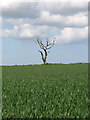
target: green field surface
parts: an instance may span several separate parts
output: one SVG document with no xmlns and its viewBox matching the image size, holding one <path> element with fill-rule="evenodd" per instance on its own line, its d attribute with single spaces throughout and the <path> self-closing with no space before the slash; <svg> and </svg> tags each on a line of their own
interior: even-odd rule
<svg viewBox="0 0 90 120">
<path fill-rule="evenodd" d="M 2 99 L 3 103 L 2 116 L 4 118 L 87 118 L 88 116 L 88 64 L 56 64 L 52 65 L 35 65 L 15 66 L 3 66 L 2 71 L 3 71 L 2 78 Z"/>
</svg>

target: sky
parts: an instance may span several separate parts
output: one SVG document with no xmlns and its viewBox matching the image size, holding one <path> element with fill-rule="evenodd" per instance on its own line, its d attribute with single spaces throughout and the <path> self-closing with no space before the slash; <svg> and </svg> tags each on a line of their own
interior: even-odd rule
<svg viewBox="0 0 90 120">
<path fill-rule="evenodd" d="M 84 62 L 88 62 L 88 2 L 10 2 L 6 3 L 2 3 L 2 16 L 0 13 L 0 25 L 2 22 L 2 64 L 6 65 L 19 64 L 41 64 L 42 62 L 41 56 L 38 50 L 40 50 L 39 46 L 34 42 L 37 38 L 38 37 L 45 43 L 46 38 L 50 39 L 49 40 L 49 41 L 53 41 L 54 37 L 56 38 L 55 45 L 50 49 L 50 53 L 48 53 L 48 55 L 47 62 L 52 63 L 65 63 Z M 1 36 L 0 34 L 0 38 L 1 40 Z"/>
</svg>

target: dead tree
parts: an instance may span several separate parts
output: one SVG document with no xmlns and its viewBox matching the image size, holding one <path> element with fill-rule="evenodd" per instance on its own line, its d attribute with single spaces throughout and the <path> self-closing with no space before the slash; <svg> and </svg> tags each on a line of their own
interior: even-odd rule
<svg viewBox="0 0 90 120">
<path fill-rule="evenodd" d="M 35 40 L 36 44 L 38 44 L 43 51 L 44 51 L 45 55 L 43 55 L 43 52 L 41 50 L 39 51 L 42 57 L 43 63 L 46 64 L 47 54 L 48 56 L 48 50 L 51 49 L 55 42 L 55 37 L 54 40 L 51 42 L 49 42 L 47 38 L 46 43 L 46 45 L 44 45 L 42 41 L 38 38 L 37 38 L 36 42 Z"/>
</svg>

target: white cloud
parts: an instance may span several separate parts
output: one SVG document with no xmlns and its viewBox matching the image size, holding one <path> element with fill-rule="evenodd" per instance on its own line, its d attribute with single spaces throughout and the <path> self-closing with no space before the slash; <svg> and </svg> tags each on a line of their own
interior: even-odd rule
<svg viewBox="0 0 90 120">
<path fill-rule="evenodd" d="M 6 29 L 2 30 L 2 37 L 5 38 L 11 38 L 9 37 L 13 38 L 11 37 L 16 38 L 18 35 L 18 26 L 14 26 L 14 28 L 12 29 Z"/>
<path fill-rule="evenodd" d="M 36 19 L 31 23 L 38 25 L 36 24 L 41 25 L 50 25 L 54 26 L 65 27 L 69 26 L 72 27 L 70 26 L 74 27 L 72 26 L 79 27 L 80 27 L 88 25 L 88 17 L 86 16 L 86 12 L 82 12 L 81 14 L 81 12 L 77 14 L 70 16 L 64 16 L 57 14 L 58 15 L 53 14 L 55 15 L 50 14 L 48 11 L 42 11 L 41 16 L 40 18 L 36 20 Z"/>
<path fill-rule="evenodd" d="M 81 26 L 85 26 L 88 25 L 88 16 L 86 16 L 86 13 L 81 13 L 81 12 L 73 16 L 69 16 L 65 19 L 67 20 L 66 23 L 69 27 L 69 25 L 75 26 L 79 26 L 77 27 Z"/>
<path fill-rule="evenodd" d="M 61 44 L 72 43 L 78 43 L 82 42 L 87 41 L 88 33 L 88 27 L 82 28 L 72 28 L 66 27 L 68 28 L 63 28 L 65 29 L 61 31 L 60 35 L 56 35 L 55 38 L 56 36 L 56 42 Z"/>
<path fill-rule="evenodd" d="M 33 34 L 31 33 L 29 24 L 23 24 L 25 25 L 21 26 L 19 36 L 21 38 L 29 38 L 33 37 Z"/>
<path fill-rule="evenodd" d="M 24 38 L 31 37 L 30 34 L 31 36 L 29 28 L 27 26 L 26 28 L 24 24 L 23 28 L 22 26 L 18 26 L 16 25 L 12 28 L 14 29 L 7 29 L 3 30 L 3 38 L 12 38 L 17 39 Z"/>
<path fill-rule="evenodd" d="M 29 24 L 21 24 L 17 26 L 16 24 L 13 28 L 14 29 L 4 29 L 3 32 L 3 38 L 7 38 L 20 39 L 29 39 L 29 40 L 33 38 L 33 39 L 39 36 L 42 38 L 46 37 L 46 35 L 48 28 L 47 26 L 40 26 L 42 27 L 38 26 L 34 26 Z"/>
</svg>

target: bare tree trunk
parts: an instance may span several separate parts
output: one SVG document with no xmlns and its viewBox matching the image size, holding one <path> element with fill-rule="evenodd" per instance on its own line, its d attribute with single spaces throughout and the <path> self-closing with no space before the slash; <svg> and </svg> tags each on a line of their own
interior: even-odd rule
<svg viewBox="0 0 90 120">
<path fill-rule="evenodd" d="M 45 50 L 44 49 L 45 55 L 45 60 L 44 64 L 46 64 L 47 55 L 47 51 Z"/>
<path fill-rule="evenodd" d="M 43 54 L 42 51 L 38 51 L 41 53 L 42 59 L 44 64 L 46 64 L 47 55 L 47 51 L 45 50 L 44 49 L 45 55 L 45 59 Z"/>
<path fill-rule="evenodd" d="M 45 59 L 43 60 L 44 64 L 46 64 L 46 60 Z"/>
</svg>

